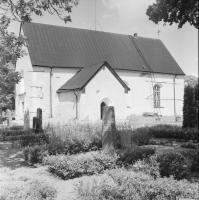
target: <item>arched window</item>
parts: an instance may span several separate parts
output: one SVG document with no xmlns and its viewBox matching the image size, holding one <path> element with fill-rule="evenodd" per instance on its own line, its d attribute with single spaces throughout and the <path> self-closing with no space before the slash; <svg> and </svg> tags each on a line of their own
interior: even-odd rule
<svg viewBox="0 0 199 200">
<path fill-rule="evenodd" d="M 160 99 L 160 86 L 156 84 L 153 88 L 153 96 L 154 104 L 154 108 L 156 108 L 160 107 L 161 104 Z"/>
</svg>

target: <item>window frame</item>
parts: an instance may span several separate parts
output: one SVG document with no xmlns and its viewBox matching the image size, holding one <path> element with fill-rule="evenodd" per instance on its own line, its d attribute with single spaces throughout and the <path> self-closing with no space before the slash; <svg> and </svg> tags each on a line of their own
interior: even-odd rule
<svg viewBox="0 0 199 200">
<path fill-rule="evenodd" d="M 160 108 L 161 106 L 161 87 L 157 84 L 155 84 L 153 88 L 153 104 L 154 108 Z"/>
</svg>

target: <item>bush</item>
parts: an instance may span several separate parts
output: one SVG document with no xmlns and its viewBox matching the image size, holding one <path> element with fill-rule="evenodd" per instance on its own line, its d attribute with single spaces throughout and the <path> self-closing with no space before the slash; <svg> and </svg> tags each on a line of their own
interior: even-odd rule
<svg viewBox="0 0 199 200">
<path fill-rule="evenodd" d="M 183 127 L 185 128 L 189 128 L 198 127 L 198 104 L 199 106 L 198 99 L 198 83 L 194 85 L 188 84 L 184 89 L 184 96 L 183 113 Z"/>
<path fill-rule="evenodd" d="M 101 135 L 101 124 L 96 123 L 94 124 L 74 122 L 75 123 L 70 123 L 62 125 L 48 125 L 48 126 L 45 131 L 49 136 L 49 140 L 48 151 L 50 155 L 65 154 L 74 154 L 96 150 L 98 150 L 103 147 L 102 146 Z"/>
<path fill-rule="evenodd" d="M 49 165 L 49 171 L 54 174 L 55 174 L 65 180 L 68 179 L 79 177 L 83 175 L 91 175 L 95 174 L 100 173 L 108 169 L 112 169 L 116 167 L 116 155 L 112 156 L 109 155 L 104 153 L 98 153 L 93 155 L 89 155 L 81 154 L 83 155 L 65 156 L 51 156 L 44 158 L 44 163 L 45 165 Z"/>
<path fill-rule="evenodd" d="M 27 147 L 23 150 L 24 158 L 25 161 L 33 165 L 34 164 L 38 163 L 42 163 L 45 153 L 45 146 L 41 146 L 37 145 L 32 147 Z"/>
<path fill-rule="evenodd" d="M 185 143 L 187 144 L 182 144 L 181 147 L 186 148 L 193 149 L 197 149 L 197 146 L 193 144 L 189 143 Z"/>
<path fill-rule="evenodd" d="M 195 152 L 194 150 L 191 156 L 191 171 L 196 172 L 198 172 L 199 174 L 199 150 L 198 148 Z"/>
<path fill-rule="evenodd" d="M 28 180 L 30 181 L 20 183 L 18 182 L 14 184 L 15 183 L 9 183 L 9 185 L 3 186 L 0 187 L 0 199 L 3 200 L 34 200 L 32 199 L 39 200 L 55 200 L 57 195 L 57 192 L 55 188 L 51 186 L 50 186 L 44 182 L 40 182 L 36 180 Z"/>
<path fill-rule="evenodd" d="M 9 130 L 5 129 L 7 130 L 1 130 L 0 133 L 0 141 L 7 141 L 11 139 L 9 138 L 13 138 L 14 140 L 15 136 L 17 138 L 19 136 L 31 134 L 33 133 L 32 130 Z"/>
<path fill-rule="evenodd" d="M 157 161 L 157 156 L 155 155 L 148 157 L 147 159 L 139 160 L 129 168 L 131 170 L 138 173 L 140 172 L 144 172 L 142 173 L 147 174 L 151 176 L 155 179 L 159 178 L 160 176 L 159 167 L 159 163 Z"/>
<path fill-rule="evenodd" d="M 130 165 L 134 164 L 136 161 L 146 159 L 144 158 L 148 158 L 153 155 L 154 155 L 156 150 L 154 148 L 142 147 L 138 147 L 136 146 L 130 149 L 125 150 L 125 152 L 121 154 L 117 160 L 117 165 L 127 167 Z"/>
<path fill-rule="evenodd" d="M 161 124 L 157 125 L 148 127 L 144 127 L 136 129 L 137 131 L 143 134 L 148 133 L 148 135 L 157 138 L 164 138 L 177 139 L 194 140 L 199 140 L 198 129 L 199 128 L 191 128 L 185 129 L 179 126 L 172 125 L 166 124 Z"/>
<path fill-rule="evenodd" d="M 131 137 L 132 143 L 136 144 L 137 145 L 148 145 L 150 141 L 152 138 L 152 137 L 149 133 L 149 128 L 147 127 L 141 127 L 139 128 L 138 128 L 132 131 L 132 135 Z"/>
<path fill-rule="evenodd" d="M 46 134 L 40 133 L 42 134 L 32 134 L 26 135 L 16 136 L 12 136 L 8 137 L 9 139 L 9 141 L 17 141 L 15 140 L 19 141 L 19 143 L 21 147 L 32 146 L 38 144 L 36 145 L 40 145 L 44 144 L 49 143 L 49 138 L 47 134 Z"/>
<path fill-rule="evenodd" d="M 10 130 L 23 130 L 24 128 L 24 126 L 21 126 L 17 125 L 19 126 L 14 126 L 10 127 Z"/>
<path fill-rule="evenodd" d="M 167 153 L 162 154 L 158 156 L 157 161 L 161 164 L 159 165 L 160 171 L 160 173 L 163 178 L 165 176 L 168 177 L 172 175 L 175 179 L 179 180 L 187 177 L 188 173 L 188 168 L 185 161 L 185 157 L 182 154 L 178 153 L 171 152 L 167 152 Z"/>
<path fill-rule="evenodd" d="M 101 177 L 95 177 L 89 180 L 82 180 L 75 184 L 75 190 L 77 194 L 77 200 L 99 200 L 103 199 L 120 200 L 163 200 L 167 199 L 174 200 L 182 198 L 189 198 L 198 199 L 199 197 L 197 184 L 193 184 L 185 180 L 181 181 L 175 181 L 172 177 L 168 178 L 159 178 L 155 180 L 150 176 L 143 173 L 137 173 L 120 169 L 118 169 L 109 171 Z"/>
</svg>

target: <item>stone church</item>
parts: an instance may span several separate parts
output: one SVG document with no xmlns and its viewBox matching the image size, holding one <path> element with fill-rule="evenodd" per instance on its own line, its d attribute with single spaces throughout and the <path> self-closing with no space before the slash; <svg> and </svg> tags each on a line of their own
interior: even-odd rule
<svg viewBox="0 0 199 200">
<path fill-rule="evenodd" d="M 144 37 L 140 37 L 138 34 L 130 35 L 126 35 L 88 30 L 33 23 L 25 23 L 22 28 L 24 34 L 27 39 L 27 55 L 17 61 L 16 70 L 22 74 L 21 82 L 16 87 L 16 119 L 20 120 L 24 118 L 24 113 L 28 111 L 31 119 L 35 116 L 37 108 L 42 108 L 43 121 L 54 120 L 64 122 L 75 119 L 92 121 L 101 119 L 103 106 L 114 106 L 116 120 L 124 120 L 133 115 L 141 115 L 146 112 L 157 113 L 158 115 L 167 116 L 182 115 L 184 84 L 184 73 L 161 40 Z"/>
</svg>

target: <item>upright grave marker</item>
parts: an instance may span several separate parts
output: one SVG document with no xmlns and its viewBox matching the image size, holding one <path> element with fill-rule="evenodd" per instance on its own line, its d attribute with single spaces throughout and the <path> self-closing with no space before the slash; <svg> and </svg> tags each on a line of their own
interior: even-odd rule
<svg viewBox="0 0 199 200">
<path fill-rule="evenodd" d="M 24 129 L 26 130 L 30 129 L 30 122 L 29 109 L 27 109 L 24 114 Z"/>
<path fill-rule="evenodd" d="M 37 129 L 41 130 L 42 128 L 42 110 L 43 109 L 39 108 L 37 110 L 37 120 L 38 120 L 36 124 L 36 129 Z"/>
<path fill-rule="evenodd" d="M 106 152 L 111 152 L 112 150 L 117 148 L 116 131 L 115 120 L 115 116 L 114 107 L 112 106 L 104 106 L 103 108 L 102 125 L 102 146 L 103 150 L 108 151 Z"/>
</svg>

